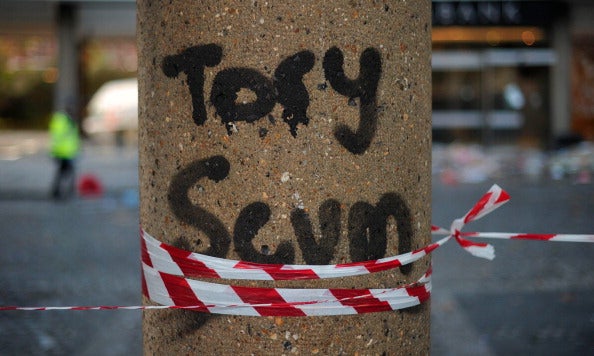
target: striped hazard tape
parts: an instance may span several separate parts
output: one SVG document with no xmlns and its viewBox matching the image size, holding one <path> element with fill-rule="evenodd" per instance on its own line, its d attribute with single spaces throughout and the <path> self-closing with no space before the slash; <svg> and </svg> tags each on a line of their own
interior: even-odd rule
<svg viewBox="0 0 594 356">
<path fill-rule="evenodd" d="M 453 238 L 464 249 L 475 256 L 490 259 L 495 257 L 494 248 L 489 244 L 470 241 L 469 237 L 480 238 L 523 239 L 553 241 L 594 242 L 594 235 L 540 234 L 473 232 L 461 232 L 465 225 L 486 215 L 509 201 L 509 195 L 495 184 L 464 216 L 453 221 L 449 230 L 436 226 L 431 227 L 432 234 L 447 235 L 437 241 L 417 250 L 399 255 L 368 261 L 329 265 L 262 264 L 219 258 L 183 250 L 159 241 L 141 228 L 142 284 L 143 294 L 157 305 L 135 306 L 45 307 L 0 307 L 0 310 L 91 310 L 124 309 L 189 309 L 208 313 L 261 316 L 310 316 L 355 314 L 403 309 L 421 304 L 429 299 L 431 291 L 431 268 L 415 283 L 394 288 L 376 289 L 331 289 L 265 288 L 237 286 L 207 282 L 190 278 L 254 280 L 295 280 L 352 277 L 393 269 L 412 263 L 429 254 Z"/>
<path fill-rule="evenodd" d="M 145 293 L 153 302 L 170 306 L 181 306 L 208 313 L 257 316 L 307 316 L 342 315 L 397 310 L 418 305 L 430 298 L 430 271 L 425 274 L 417 283 L 396 288 L 380 289 L 307 289 L 243 287 L 198 281 L 162 272 L 143 263 Z"/>
</svg>

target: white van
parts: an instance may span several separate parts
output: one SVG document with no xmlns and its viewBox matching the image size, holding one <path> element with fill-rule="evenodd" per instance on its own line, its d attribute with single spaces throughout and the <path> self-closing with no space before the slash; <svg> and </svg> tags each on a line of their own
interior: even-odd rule
<svg viewBox="0 0 594 356">
<path fill-rule="evenodd" d="M 126 132 L 136 132 L 138 129 L 138 83 L 137 78 L 130 78 L 110 81 L 101 86 L 93 96 L 89 102 L 87 108 L 88 116 L 83 119 L 83 128 L 85 132 L 91 136 L 110 134 L 122 135 Z"/>
</svg>

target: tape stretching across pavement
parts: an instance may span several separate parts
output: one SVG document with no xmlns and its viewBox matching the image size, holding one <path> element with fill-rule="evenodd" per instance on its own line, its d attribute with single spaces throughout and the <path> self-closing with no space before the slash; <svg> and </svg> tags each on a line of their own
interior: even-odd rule
<svg viewBox="0 0 594 356">
<path fill-rule="evenodd" d="M 577 242 L 594 242 L 594 235 L 546 234 L 489 232 L 461 232 L 465 225 L 488 214 L 509 201 L 510 196 L 495 184 L 464 216 L 453 221 L 449 229 L 431 226 L 432 234 L 446 236 L 422 248 L 403 254 L 368 261 L 326 265 L 265 264 L 219 258 L 180 249 L 159 241 L 141 228 L 142 284 L 143 293 L 149 300 L 160 305 L 130 306 L 18 307 L 14 306 L 0 307 L 0 310 L 83 310 L 140 309 L 189 309 L 207 313 L 260 316 L 312 316 L 356 314 L 404 309 L 421 304 L 430 298 L 431 288 L 431 268 L 414 283 L 393 288 L 373 289 L 355 289 L 265 288 L 238 286 L 209 282 L 191 278 L 212 279 L 259 280 L 296 280 L 353 277 L 393 269 L 412 263 L 433 252 L 453 237 L 464 250 L 475 256 L 492 260 L 495 256 L 494 249 L 490 244 L 472 241 L 467 238 L 487 238 Z"/>
</svg>

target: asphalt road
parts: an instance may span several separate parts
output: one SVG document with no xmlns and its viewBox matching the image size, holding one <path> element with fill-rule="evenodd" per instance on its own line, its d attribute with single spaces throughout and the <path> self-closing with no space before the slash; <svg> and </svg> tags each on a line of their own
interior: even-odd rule
<svg viewBox="0 0 594 356">
<path fill-rule="evenodd" d="M 100 199 L 77 199 L 61 202 L 49 200 L 49 189 L 55 168 L 43 149 L 45 145 L 41 137 L 36 154 L 20 149 L 5 149 L 10 142 L 4 141 L 4 156 L 0 155 L 0 295 L 0 305 L 41 306 L 93 305 L 137 305 L 141 304 L 137 198 L 137 153 L 134 147 L 121 149 L 105 146 L 87 146 L 78 162 L 79 172 L 94 174 L 103 183 L 105 192 Z M 45 312 L 0 312 L 0 355 L 141 355 L 141 311 L 49 311 Z"/>
<path fill-rule="evenodd" d="M 137 157 L 135 147 L 87 146 L 78 164 L 79 172 L 95 174 L 104 185 L 105 193 L 100 199 L 77 199 L 56 203 L 47 198 L 54 167 L 44 151 L 43 135 L 28 140 L 18 135 L 0 135 L 0 305 L 42 306 L 85 305 L 139 305 L 140 299 L 137 193 Z M 517 241 L 490 241 L 496 248 L 497 259 L 486 261 L 470 256 L 452 241 L 433 253 L 434 275 L 432 301 L 432 355 L 506 355 L 510 354 L 563 355 L 594 355 L 594 244 Z M 0 313 L 0 355 L 140 355 L 142 351 L 141 311 L 58 311 L 36 312 L 11 311 Z M 468 227 L 467 231 L 594 233 L 594 186 L 551 181 L 531 182 L 517 178 L 496 181 L 513 196 L 510 203 Z M 453 219 L 464 214 L 493 182 L 447 186 L 435 182 L 433 188 L 433 223 L 447 227 Z"/>
<path fill-rule="evenodd" d="M 434 355 L 594 355 L 594 244 L 580 243 L 504 240 L 488 240 L 495 248 L 497 257 L 491 262 L 470 256 L 452 242 L 433 253 L 434 279 L 434 292 L 432 296 L 432 350 Z M 519 180 L 502 179 L 498 182 L 511 196 L 510 202 L 492 213 L 466 227 L 466 231 L 593 234 L 594 229 L 594 187 L 590 185 L 575 185 L 569 182 L 542 182 L 536 183 Z M 435 224 L 448 226 L 453 214 L 461 217 L 489 187 L 491 183 L 451 187 L 433 183 L 433 220 Z"/>
</svg>

